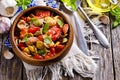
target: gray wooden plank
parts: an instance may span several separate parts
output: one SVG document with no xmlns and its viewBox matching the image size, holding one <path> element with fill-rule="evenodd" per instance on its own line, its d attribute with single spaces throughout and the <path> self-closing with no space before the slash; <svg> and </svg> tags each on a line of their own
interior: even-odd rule
<svg viewBox="0 0 120 80">
<path fill-rule="evenodd" d="M 1 69 L 0 67 L 1 71 L 2 78 L 1 76 L 0 80 L 21 80 L 22 76 L 22 72 L 21 74 L 22 69 L 21 65 L 21 61 L 17 59 L 19 58 L 15 57 L 14 58 L 10 60 L 6 60 L 2 55 L 1 62 Z"/>
<path fill-rule="evenodd" d="M 120 80 L 120 26 L 114 29 L 112 29 L 112 45 L 113 47 L 112 46 L 113 50 L 113 54 L 114 62 L 115 76 L 115 80 Z"/>
<path fill-rule="evenodd" d="M 93 44 L 91 47 L 92 50 L 95 51 L 95 54 L 93 54 L 100 57 L 100 60 L 97 61 L 97 63 L 98 67 L 95 75 L 93 79 L 94 80 L 114 80 L 114 74 L 113 65 L 113 61 L 111 47 L 112 46 L 111 43 L 111 34 L 110 36 L 111 33 L 109 25 L 102 29 L 103 32 L 107 38 L 110 44 L 110 48 L 108 49 L 107 49 L 104 48 L 100 45 Z"/>
<path fill-rule="evenodd" d="M 0 60 L 1 61 L 0 64 L 0 72 L 1 70 L 0 75 L 0 80 L 21 80 L 22 76 L 21 74 L 22 68 L 21 62 L 16 56 L 12 59 L 10 60 L 6 60 L 3 55 L 3 53 L 2 53 L 4 49 L 2 44 L 0 48 L 1 49 L 1 53 Z M 3 34 L 0 39 L 3 39 L 1 40 L 0 41 L 3 45 L 4 40 L 3 42 L 4 37 L 5 39 L 6 34 Z"/>
<path fill-rule="evenodd" d="M 69 77 L 69 79 L 67 80 L 92 80 L 92 78 L 84 78 L 80 75 L 76 73 L 75 74 L 73 78 Z"/>
<path fill-rule="evenodd" d="M 22 80 L 27 80 L 26 71 L 24 67 L 24 64 L 22 67 Z"/>
<path fill-rule="evenodd" d="M 0 44 L 0 64 L 1 65 L 1 56 L 2 52 L 1 53 L 2 49 L 1 50 L 2 45 L 1 45 Z M 0 33 L 0 43 L 1 44 L 2 44 L 2 36 Z M 2 77 L 1 70 L 1 66 L 0 65 L 0 80 Z"/>
</svg>

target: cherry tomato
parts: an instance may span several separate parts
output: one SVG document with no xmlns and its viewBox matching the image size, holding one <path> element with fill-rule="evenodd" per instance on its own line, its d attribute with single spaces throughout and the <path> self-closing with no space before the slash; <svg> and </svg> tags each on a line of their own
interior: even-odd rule
<svg viewBox="0 0 120 80">
<path fill-rule="evenodd" d="M 27 18 L 27 22 L 29 22 L 31 18 L 28 16 Z"/>
<path fill-rule="evenodd" d="M 38 16 L 42 18 L 47 17 L 51 16 L 50 15 L 50 11 L 37 11 L 36 14 L 36 16 Z"/>
<path fill-rule="evenodd" d="M 41 42 L 42 41 L 45 39 L 43 39 L 43 35 L 39 35 L 38 38 Z"/>
<path fill-rule="evenodd" d="M 26 17 L 22 17 L 22 21 L 23 19 L 26 23 L 27 19 Z"/>
<path fill-rule="evenodd" d="M 22 17 L 22 20 L 26 21 L 24 22 L 29 22 L 30 21 L 30 17 L 29 16 L 27 17 Z"/>
<path fill-rule="evenodd" d="M 18 45 L 22 51 L 26 46 L 26 44 L 22 42 L 21 41 Z"/>
<path fill-rule="evenodd" d="M 23 28 L 20 33 L 20 39 L 24 39 L 23 38 L 28 32 L 29 31 L 25 28 Z"/>
<path fill-rule="evenodd" d="M 20 34 L 20 39 L 23 39 L 24 35 L 25 34 Z"/>
<path fill-rule="evenodd" d="M 56 46 L 55 49 L 55 50 L 57 53 L 61 51 L 64 47 L 65 46 L 60 44 Z"/>
<path fill-rule="evenodd" d="M 64 34 L 66 34 L 68 31 L 68 24 L 64 24 L 62 28 Z"/>
<path fill-rule="evenodd" d="M 53 41 L 55 41 L 60 37 L 61 33 L 61 29 L 55 26 L 53 27 L 52 28 L 48 30 L 47 34 L 51 36 Z"/>
<path fill-rule="evenodd" d="M 42 17 L 35 16 L 33 17 L 37 20 L 41 18 Z"/>
<path fill-rule="evenodd" d="M 28 29 L 28 33 L 33 33 L 34 35 L 35 32 L 40 30 L 40 27 L 37 27 L 33 25 L 30 25 L 30 28 Z"/>
<path fill-rule="evenodd" d="M 49 59 L 51 57 L 49 55 L 45 55 L 44 57 L 45 59 Z"/>
<path fill-rule="evenodd" d="M 37 54 L 32 58 L 37 59 L 43 59 L 43 56 L 42 56 L 38 54 Z"/>
<path fill-rule="evenodd" d="M 50 47 L 50 51 L 53 55 L 55 52 L 55 48 L 53 46 L 51 49 Z"/>
<path fill-rule="evenodd" d="M 50 15 L 50 11 L 44 11 L 44 17 L 49 17 Z"/>
</svg>

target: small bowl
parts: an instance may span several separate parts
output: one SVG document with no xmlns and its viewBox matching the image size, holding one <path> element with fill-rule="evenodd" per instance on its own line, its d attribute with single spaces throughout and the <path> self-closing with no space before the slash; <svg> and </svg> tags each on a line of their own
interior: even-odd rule
<svg viewBox="0 0 120 80">
<path fill-rule="evenodd" d="M 69 21 L 68 22 L 68 18 L 63 14 L 65 13 L 63 13 L 57 9 L 51 8 L 52 7 L 42 6 L 35 6 L 37 7 L 32 7 L 25 10 L 20 13 L 16 18 L 13 23 L 11 27 L 10 34 L 10 40 L 12 47 L 13 50 L 18 57 L 23 61 L 27 63 L 32 65 L 43 66 L 49 65 L 59 61 L 66 56 L 66 55 L 70 49 L 71 46 L 73 42 L 73 29 Z M 67 22 L 69 26 L 68 35 L 68 40 L 63 49 L 57 54 L 51 58 L 49 59 L 45 59 L 39 60 L 41 59 L 36 59 L 26 56 L 20 49 L 17 45 L 15 41 L 15 35 L 17 31 L 14 30 L 16 30 L 16 26 L 18 22 L 23 15 L 27 15 L 31 13 L 35 12 L 36 9 L 44 10 L 48 10 L 53 12 L 61 16 L 66 22 L 66 24 Z M 19 31 L 18 32 L 19 34 Z"/>
</svg>

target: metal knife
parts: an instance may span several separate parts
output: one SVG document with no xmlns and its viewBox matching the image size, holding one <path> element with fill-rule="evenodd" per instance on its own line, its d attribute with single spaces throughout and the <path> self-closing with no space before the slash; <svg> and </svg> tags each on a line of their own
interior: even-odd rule
<svg viewBox="0 0 120 80">
<path fill-rule="evenodd" d="M 78 47 L 87 55 L 89 55 L 87 44 L 87 43 L 83 34 L 81 27 L 82 27 L 80 22 L 79 19 L 80 17 L 78 11 L 75 11 L 74 14 L 75 21 L 76 23 L 76 27 L 78 38 L 77 37 L 78 41 Z"/>
</svg>

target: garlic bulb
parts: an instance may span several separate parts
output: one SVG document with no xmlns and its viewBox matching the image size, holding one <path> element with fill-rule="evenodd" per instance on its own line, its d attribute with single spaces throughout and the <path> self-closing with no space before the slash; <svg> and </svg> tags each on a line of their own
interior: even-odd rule
<svg viewBox="0 0 120 80">
<path fill-rule="evenodd" d="M 0 0 L 0 14 L 7 17 L 10 17 L 15 16 L 13 15 L 17 12 L 18 8 L 16 5 L 18 3 L 14 0 Z"/>
<path fill-rule="evenodd" d="M 4 33 L 8 31 L 9 31 L 11 24 L 11 22 L 9 18 L 5 17 L 0 17 L 0 34 Z"/>
<path fill-rule="evenodd" d="M 7 48 L 5 51 L 4 49 L 4 54 L 3 54 L 6 60 L 7 59 L 12 59 L 14 56 L 13 52 L 12 54 Z"/>
</svg>

